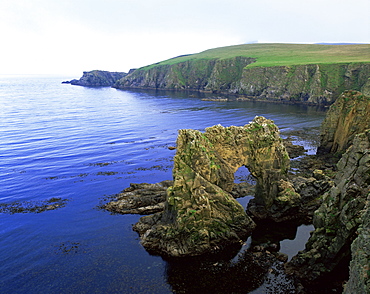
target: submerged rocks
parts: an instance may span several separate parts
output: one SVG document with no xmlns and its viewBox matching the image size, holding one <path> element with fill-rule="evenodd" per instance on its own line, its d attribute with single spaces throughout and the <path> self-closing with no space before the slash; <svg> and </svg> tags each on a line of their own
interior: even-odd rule
<svg viewBox="0 0 370 294">
<path fill-rule="evenodd" d="M 350 258 L 350 250 L 353 240 L 361 233 L 360 224 L 364 224 L 365 232 L 368 224 L 364 208 L 368 207 L 370 188 L 370 129 L 365 132 L 354 137 L 353 144 L 346 152 L 338 163 L 338 172 L 334 180 L 335 184 L 323 197 L 323 203 L 315 213 L 313 221 L 314 221 L 315 230 L 306 245 L 306 249 L 294 257 L 286 266 L 288 272 L 293 273 L 302 281 L 308 283 L 316 282 L 327 274 L 331 272 L 343 261 Z M 354 257 L 358 256 L 357 261 L 353 261 L 351 272 L 357 273 L 359 269 L 355 262 L 364 263 L 368 262 L 368 255 L 361 255 L 361 253 L 352 251 Z M 369 240 L 365 240 L 366 234 L 353 244 L 352 248 L 356 249 L 357 244 L 363 242 L 369 246 Z M 357 288 L 364 286 L 352 285 Z M 369 287 L 365 293 L 369 293 Z M 368 272 L 362 274 L 368 275 Z"/>
<path fill-rule="evenodd" d="M 47 211 L 54 210 L 64 207 L 67 203 L 69 199 L 65 199 L 57 197 L 54 197 L 46 200 L 30 201 L 26 201 L 20 202 L 18 201 L 10 203 L 0 203 L 0 213 L 6 213 L 10 214 L 21 213 L 39 213 Z"/>
<path fill-rule="evenodd" d="M 84 86 L 89 87 L 109 87 L 113 86 L 116 82 L 118 80 L 126 76 L 127 74 L 128 73 L 120 72 L 113 72 L 97 70 L 87 72 L 83 72 L 83 76 L 78 80 L 74 79 L 74 80 L 62 82 L 64 83 L 68 83 L 74 85 Z"/>
<path fill-rule="evenodd" d="M 258 203 L 270 208 L 278 194 L 279 181 L 286 176 L 289 165 L 289 157 L 281 141 L 278 128 L 271 121 L 261 117 L 256 117 L 250 124 L 243 127 L 229 127 L 225 128 L 219 125 L 207 128 L 205 134 L 195 130 L 180 130 L 177 142 L 177 152 L 175 157 L 173 174 L 174 180 L 173 186 L 168 189 L 165 210 L 152 216 L 141 218 L 134 228 L 141 235 L 141 243 L 148 251 L 158 254 L 170 256 L 176 256 L 197 255 L 217 251 L 228 245 L 240 242 L 254 229 L 255 225 L 251 218 L 247 216 L 243 208 L 230 194 L 234 185 L 234 173 L 243 165 L 247 166 L 256 180 L 256 198 Z M 286 203 L 294 201 L 287 196 L 280 201 Z"/>
<path fill-rule="evenodd" d="M 322 125 L 320 144 L 317 154 L 334 153 L 338 152 L 343 153 L 352 143 L 355 135 L 364 131 L 370 127 L 370 98 L 357 91 L 350 90 L 351 91 L 344 91 L 330 108 Z"/>
</svg>

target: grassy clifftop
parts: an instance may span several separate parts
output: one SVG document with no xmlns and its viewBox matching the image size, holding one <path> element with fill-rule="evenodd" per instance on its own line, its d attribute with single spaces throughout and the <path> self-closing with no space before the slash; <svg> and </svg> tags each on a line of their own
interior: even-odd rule
<svg viewBox="0 0 370 294">
<path fill-rule="evenodd" d="M 159 65 L 171 65 L 191 60 L 208 59 L 227 59 L 239 56 L 244 57 L 254 58 L 256 62 L 247 65 L 248 68 L 259 67 L 286 66 L 296 65 L 319 64 L 370 62 L 370 44 L 346 45 L 329 45 L 307 44 L 264 44 L 250 44 L 230 46 L 211 49 L 195 54 L 178 57 L 170 59 L 141 68 L 144 69 L 149 69 Z"/>
<path fill-rule="evenodd" d="M 345 90 L 357 90 L 369 96 L 370 86 L 370 45 L 335 45 L 269 44 L 248 44 L 211 49 L 200 53 L 170 59 L 138 69 L 116 82 L 114 87 L 123 89 L 128 88 L 182 90 L 202 91 L 212 93 L 219 93 L 243 96 L 237 99 L 259 99 L 297 103 L 330 104 Z"/>
</svg>

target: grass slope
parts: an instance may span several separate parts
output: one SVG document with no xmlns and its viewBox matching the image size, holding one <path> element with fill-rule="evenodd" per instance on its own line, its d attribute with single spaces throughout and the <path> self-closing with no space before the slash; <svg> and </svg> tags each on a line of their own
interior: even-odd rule
<svg viewBox="0 0 370 294">
<path fill-rule="evenodd" d="M 340 45 L 299 44 L 264 44 L 250 44 L 230 46 L 211 49 L 195 54 L 177 57 L 144 67 L 143 69 L 148 69 L 160 65 L 171 65 L 190 60 L 203 59 L 227 59 L 239 56 L 256 58 L 256 62 L 247 66 L 248 68 L 257 67 L 288 66 L 293 65 L 316 64 L 348 63 L 357 62 L 370 62 L 370 44 Z"/>
</svg>

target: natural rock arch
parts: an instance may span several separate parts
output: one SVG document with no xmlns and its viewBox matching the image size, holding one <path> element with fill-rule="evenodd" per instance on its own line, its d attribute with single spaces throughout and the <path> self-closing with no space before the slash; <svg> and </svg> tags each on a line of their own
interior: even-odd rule
<svg viewBox="0 0 370 294">
<path fill-rule="evenodd" d="M 143 246 L 151 252 L 173 256 L 196 255 L 220 249 L 223 245 L 239 242 L 251 232 L 256 225 L 246 213 L 241 205 L 229 194 L 234 186 L 234 174 L 241 166 L 245 165 L 256 179 L 257 183 L 256 188 L 255 201 L 261 206 L 268 210 L 279 196 L 280 179 L 284 179 L 289 167 L 289 157 L 282 143 L 277 126 L 270 120 L 257 116 L 251 123 L 242 127 L 231 126 L 226 128 L 219 125 L 208 128 L 204 133 L 196 130 L 180 130 L 177 141 L 177 152 L 174 159 L 174 167 L 173 171 L 174 185 L 167 190 L 167 199 L 164 212 L 153 216 L 143 217 L 134 228 L 140 233 Z"/>
<path fill-rule="evenodd" d="M 277 182 L 284 177 L 289 167 L 289 157 L 281 141 L 278 128 L 273 122 L 262 117 L 256 117 L 251 123 L 242 127 L 231 126 L 226 128 L 219 125 L 207 128 L 205 134 L 195 130 L 180 130 L 177 142 L 177 153 L 175 157 L 174 176 L 175 183 L 181 179 L 189 168 L 209 182 L 218 186 L 226 192 L 230 192 L 234 185 L 234 174 L 241 166 L 246 166 L 257 181 L 256 194 L 256 201 L 267 207 L 271 205 L 277 193 Z"/>
</svg>

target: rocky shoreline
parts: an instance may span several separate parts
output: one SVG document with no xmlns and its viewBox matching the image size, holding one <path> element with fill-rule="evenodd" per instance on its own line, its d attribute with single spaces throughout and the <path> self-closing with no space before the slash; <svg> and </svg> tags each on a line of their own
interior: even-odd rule
<svg viewBox="0 0 370 294">
<path fill-rule="evenodd" d="M 204 134 L 182 130 L 179 134 L 175 159 L 174 180 L 155 184 L 133 184 L 119 197 L 103 208 L 115 213 L 131 213 L 150 214 L 142 218 L 134 227 L 141 237 L 142 244 L 149 252 L 169 257 L 194 256 L 220 252 L 233 244 L 239 243 L 254 230 L 259 220 L 313 222 L 315 229 L 306 245 L 306 249 L 298 254 L 285 265 L 286 270 L 295 280 L 296 293 L 319 293 L 312 290 L 341 266 L 348 268 L 351 257 L 349 276 L 344 293 L 369 293 L 369 252 L 362 248 L 368 248 L 369 224 L 365 217 L 369 214 L 370 136 L 367 108 L 370 98 L 356 91 L 347 91 L 332 105 L 324 122 L 320 142 L 321 150 L 318 155 L 302 157 L 296 161 L 297 170 L 290 172 L 288 150 L 291 158 L 302 153 L 302 148 L 289 144 L 289 139 L 283 146 L 278 130 L 271 122 L 261 117 L 240 129 L 224 128 L 210 128 Z M 245 164 L 257 181 L 256 188 L 233 185 L 233 175 L 237 167 Z M 256 196 L 248 203 L 247 214 L 231 200 L 243 194 Z M 333 132 L 333 121 L 345 121 L 348 132 Z M 323 146 L 343 141 L 342 147 L 331 150 Z M 286 261 L 277 251 L 274 258 Z M 266 252 L 271 252 L 273 248 L 265 247 Z M 262 173 L 254 166 L 261 166 Z M 222 204 L 218 209 L 213 203 Z M 346 151 L 341 159 L 340 153 Z M 358 280 L 355 275 L 362 275 Z M 250 130 L 253 136 L 247 135 Z"/>
</svg>

